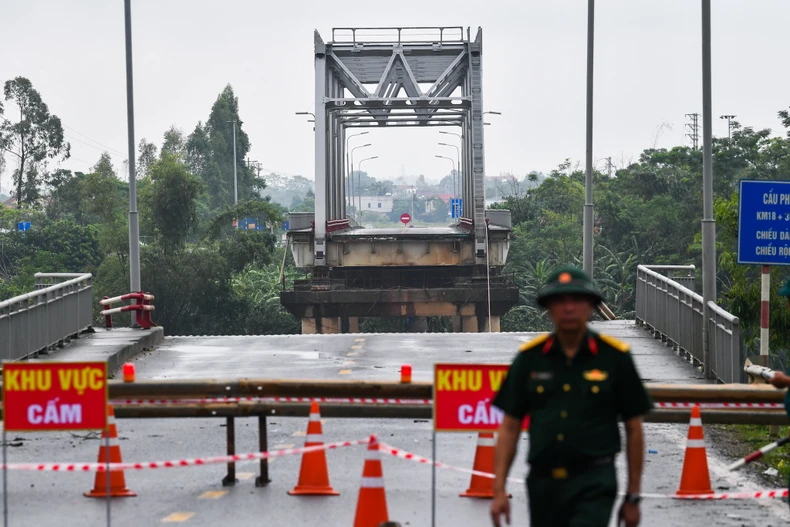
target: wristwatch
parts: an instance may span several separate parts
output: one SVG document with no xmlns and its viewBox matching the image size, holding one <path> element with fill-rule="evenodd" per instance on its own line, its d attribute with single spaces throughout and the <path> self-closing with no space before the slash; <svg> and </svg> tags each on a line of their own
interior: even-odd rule
<svg viewBox="0 0 790 527">
<path fill-rule="evenodd" d="M 634 505 L 638 505 L 641 501 L 641 496 L 638 494 L 626 494 L 625 499 L 625 503 L 633 504 Z"/>
</svg>

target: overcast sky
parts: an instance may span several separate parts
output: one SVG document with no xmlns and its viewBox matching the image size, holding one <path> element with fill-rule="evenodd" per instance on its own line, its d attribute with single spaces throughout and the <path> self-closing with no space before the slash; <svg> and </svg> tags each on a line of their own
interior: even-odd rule
<svg viewBox="0 0 790 527">
<path fill-rule="evenodd" d="M 460 0 L 420 3 L 232 0 L 132 0 L 136 141 L 143 137 L 160 145 L 163 132 L 173 123 L 189 134 L 199 120 L 205 121 L 218 94 L 228 82 L 239 96 L 241 117 L 252 144 L 250 159 L 260 161 L 267 171 L 313 177 L 312 125 L 293 112 L 314 110 L 313 29 L 330 41 L 332 27 L 465 26 L 483 27 L 484 109 L 503 112 L 501 116 L 488 115 L 485 139 L 487 176 L 509 171 L 522 175 L 533 170 L 547 172 L 566 158 L 583 165 L 585 142 L 586 0 Z M 61 166 L 86 171 L 105 149 L 111 153 L 117 170 L 122 170 L 127 146 L 123 0 L 0 0 L 0 82 L 21 75 L 29 78 L 53 113 L 62 118 L 73 156 Z M 700 0 L 598 0 L 596 8 L 595 99 L 595 157 L 601 170 L 610 155 L 616 166 L 636 158 L 644 147 L 687 144 L 684 113 L 701 112 L 701 32 Z M 713 0 L 713 89 L 714 135 L 727 135 L 727 124 L 717 116 L 730 112 L 744 125 L 771 128 L 777 136 L 784 133 L 775 113 L 790 105 L 790 71 L 784 60 L 790 47 L 787 25 L 790 3 L 786 0 Z M 455 157 L 454 149 L 435 145 L 446 138 L 434 130 L 402 129 L 371 132 L 367 154 L 380 156 L 363 167 L 375 178 L 422 174 L 435 180 L 449 172 L 449 162 L 433 157 L 437 154 Z M 0 183 L 7 190 L 15 160 L 8 158 L 10 166 Z"/>
</svg>

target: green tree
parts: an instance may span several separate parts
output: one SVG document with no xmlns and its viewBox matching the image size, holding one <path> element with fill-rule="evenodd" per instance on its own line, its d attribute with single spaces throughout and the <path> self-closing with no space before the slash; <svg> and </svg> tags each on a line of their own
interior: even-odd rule
<svg viewBox="0 0 790 527">
<path fill-rule="evenodd" d="M 183 163 L 187 161 L 186 152 L 186 140 L 184 137 L 183 132 L 174 125 L 173 125 L 164 133 L 161 151 L 161 155 L 169 154 L 175 157 L 179 161 Z"/>
<path fill-rule="evenodd" d="M 265 188 L 265 181 L 257 177 L 244 161 L 250 149 L 249 138 L 243 128 L 243 123 L 239 115 L 239 102 L 231 86 L 227 85 L 213 105 L 208 119 L 204 126 L 199 123 L 186 142 L 187 161 L 192 172 L 200 176 L 206 185 L 209 211 L 216 211 L 234 203 L 234 145 L 233 141 L 235 124 L 236 152 L 236 168 L 238 184 L 238 202 L 246 201 L 257 197 L 257 193 Z"/>
<path fill-rule="evenodd" d="M 157 147 L 152 143 L 146 141 L 143 137 L 138 144 L 138 157 L 136 169 L 137 177 L 139 179 L 148 176 L 150 169 L 157 159 Z"/>
<path fill-rule="evenodd" d="M 18 120 L 12 121 L 3 117 L 0 123 L 0 147 L 18 158 L 18 166 L 13 177 L 16 188 L 17 205 L 24 203 L 31 203 L 38 194 L 37 187 L 46 180 L 45 160 L 55 158 L 67 159 L 70 155 L 70 144 L 64 140 L 63 128 L 59 117 L 50 114 L 49 109 L 27 78 L 17 77 L 12 80 L 6 81 L 4 85 L 4 97 L 6 102 L 16 105 Z"/>
<path fill-rule="evenodd" d="M 202 182 L 190 173 L 188 167 L 167 153 L 163 158 L 152 165 L 150 172 L 150 184 L 141 195 L 141 199 L 144 203 L 149 217 L 158 236 L 161 240 L 163 249 L 167 252 L 183 250 L 189 235 L 197 230 L 198 214 L 197 201 L 204 190 Z"/>
</svg>

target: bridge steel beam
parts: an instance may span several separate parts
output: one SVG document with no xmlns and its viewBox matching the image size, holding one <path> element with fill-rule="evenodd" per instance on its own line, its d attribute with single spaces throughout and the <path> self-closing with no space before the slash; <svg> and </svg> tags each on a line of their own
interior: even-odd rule
<svg viewBox="0 0 790 527">
<path fill-rule="evenodd" d="M 314 37 L 315 41 L 315 146 L 315 235 L 314 242 L 315 262 L 316 266 L 323 266 L 325 261 L 326 245 L 327 193 L 327 158 L 326 154 L 327 148 L 326 132 L 327 126 L 326 120 L 327 114 L 324 100 L 326 96 L 326 46 L 316 30 Z"/>
<path fill-rule="evenodd" d="M 482 28 L 472 41 L 469 29 L 439 27 L 435 28 L 353 28 L 346 30 L 332 30 L 333 38 L 349 30 L 352 39 L 326 42 L 315 31 L 315 183 L 316 203 L 314 245 L 314 267 L 326 268 L 326 246 L 332 235 L 327 232 L 327 222 L 346 219 L 345 190 L 346 186 L 343 168 L 345 128 L 350 127 L 460 126 L 462 130 L 461 159 L 462 173 L 461 196 L 463 200 L 462 217 L 473 227 L 475 265 L 485 266 L 488 249 L 486 241 L 484 140 L 482 89 Z"/>
</svg>

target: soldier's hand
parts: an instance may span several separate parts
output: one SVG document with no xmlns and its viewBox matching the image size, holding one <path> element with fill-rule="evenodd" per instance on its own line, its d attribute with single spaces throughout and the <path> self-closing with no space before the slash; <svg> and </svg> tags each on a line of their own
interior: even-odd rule
<svg viewBox="0 0 790 527">
<path fill-rule="evenodd" d="M 507 492 L 503 491 L 495 491 L 491 507 L 491 514 L 494 527 L 502 527 L 501 517 L 504 513 L 506 525 L 510 525 L 510 506 Z"/>
<path fill-rule="evenodd" d="M 639 505 L 630 503 L 623 503 L 619 512 L 619 520 L 618 525 L 628 527 L 637 527 L 640 521 L 641 514 Z"/>
<path fill-rule="evenodd" d="M 785 388 L 790 386 L 790 377 L 781 372 L 777 371 L 772 378 L 768 379 L 768 382 L 774 386 L 780 388 Z"/>
</svg>

